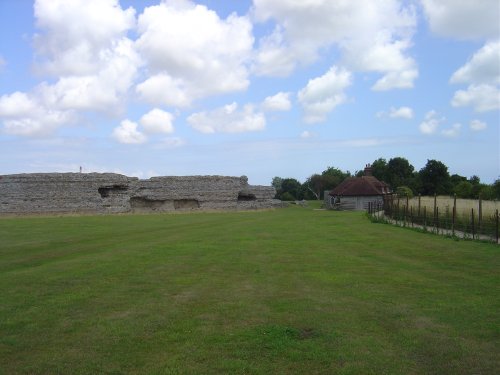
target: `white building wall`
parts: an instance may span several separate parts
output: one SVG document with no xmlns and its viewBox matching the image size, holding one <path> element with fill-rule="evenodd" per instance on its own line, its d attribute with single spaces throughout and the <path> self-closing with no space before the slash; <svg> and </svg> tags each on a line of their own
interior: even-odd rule
<svg viewBox="0 0 500 375">
<path fill-rule="evenodd" d="M 351 210 L 357 210 L 359 211 L 364 210 L 368 210 L 368 206 L 370 202 L 379 202 L 381 205 L 383 202 L 383 196 L 348 196 L 340 197 L 340 202 L 334 205 L 334 197 L 327 195 L 324 196 L 329 198 L 325 199 L 325 206 L 330 209 Z"/>
</svg>

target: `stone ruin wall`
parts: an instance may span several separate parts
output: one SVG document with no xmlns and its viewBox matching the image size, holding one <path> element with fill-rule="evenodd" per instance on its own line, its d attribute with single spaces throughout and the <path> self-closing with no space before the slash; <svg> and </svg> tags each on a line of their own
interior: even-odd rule
<svg viewBox="0 0 500 375">
<path fill-rule="evenodd" d="M 112 173 L 41 173 L 31 174 L 0 175 L 0 214 L 89 213 L 164 212 L 182 210 L 230 210 L 272 208 L 281 206 L 281 201 L 274 199 L 275 191 L 274 187 L 249 185 L 245 176 L 239 177 L 215 176 L 155 177 L 145 180 Z"/>
</svg>

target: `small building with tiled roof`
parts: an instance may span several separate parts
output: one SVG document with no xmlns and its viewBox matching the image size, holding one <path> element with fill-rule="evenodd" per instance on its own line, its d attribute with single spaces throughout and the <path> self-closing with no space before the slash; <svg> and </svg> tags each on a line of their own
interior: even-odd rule
<svg viewBox="0 0 500 375">
<path fill-rule="evenodd" d="M 327 207 L 332 209 L 349 210 L 364 210 L 368 209 L 369 203 L 383 203 L 384 196 L 391 194 L 389 185 L 373 176 L 371 166 L 367 164 L 364 171 L 364 176 L 347 178 L 335 188 L 329 192 L 328 197 L 325 202 Z"/>
</svg>

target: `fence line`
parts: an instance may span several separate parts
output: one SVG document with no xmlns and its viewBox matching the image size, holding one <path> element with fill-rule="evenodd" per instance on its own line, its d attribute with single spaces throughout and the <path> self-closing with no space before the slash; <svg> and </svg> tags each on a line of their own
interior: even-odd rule
<svg viewBox="0 0 500 375">
<path fill-rule="evenodd" d="M 427 210 L 427 205 L 422 206 L 420 197 L 416 200 L 410 200 L 407 198 L 401 198 L 390 196 L 385 198 L 383 203 L 379 202 L 370 202 L 368 205 L 368 213 L 376 220 L 386 221 L 400 226 L 418 228 L 439 234 L 448 235 L 455 237 L 480 240 L 485 240 L 499 243 L 499 210 L 495 209 L 494 213 L 484 214 L 483 203 L 480 198 L 476 209 L 472 206 L 469 211 L 464 211 L 460 214 L 457 213 L 457 201 L 455 196 L 452 207 L 447 206 L 441 210 L 437 203 L 437 197 L 434 195 L 433 205 L 431 215 Z"/>
</svg>

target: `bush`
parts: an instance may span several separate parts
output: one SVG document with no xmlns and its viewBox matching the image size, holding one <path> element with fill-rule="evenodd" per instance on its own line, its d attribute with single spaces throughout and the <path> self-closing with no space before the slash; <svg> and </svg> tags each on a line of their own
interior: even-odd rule
<svg viewBox="0 0 500 375">
<path fill-rule="evenodd" d="M 295 198 L 291 193 L 287 192 L 286 192 L 281 195 L 281 200 L 284 201 L 295 201 Z"/>
<path fill-rule="evenodd" d="M 407 197 L 411 199 L 413 197 L 413 193 L 412 189 L 407 186 L 401 186 L 396 189 L 396 193 L 398 197 L 402 198 L 402 197 L 406 198 Z"/>
</svg>

